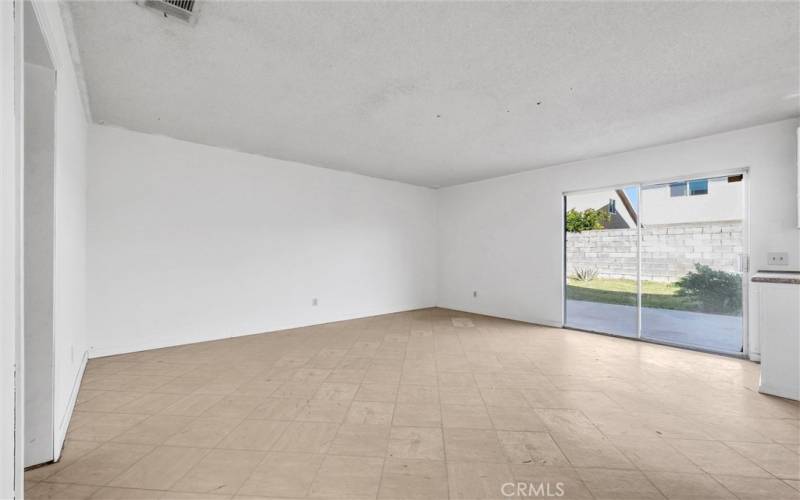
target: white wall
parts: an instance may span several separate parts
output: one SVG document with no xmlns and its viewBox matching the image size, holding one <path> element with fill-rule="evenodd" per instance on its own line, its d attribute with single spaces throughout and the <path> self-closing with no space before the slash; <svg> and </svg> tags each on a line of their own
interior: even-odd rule
<svg viewBox="0 0 800 500">
<path fill-rule="evenodd" d="M 86 285 L 86 258 L 87 140 L 88 120 L 67 40 L 67 30 L 62 20 L 59 2 L 37 2 L 38 11 L 42 12 L 47 24 L 45 32 L 51 45 L 57 72 L 56 119 L 55 207 L 54 303 L 55 442 L 55 458 L 59 458 L 88 352 Z"/>
<path fill-rule="evenodd" d="M 436 191 L 418 187 L 103 126 L 91 126 L 89 135 L 88 258 L 89 327 L 93 356 L 181 344 L 432 306 L 435 302 Z M 319 298 L 319 306 L 311 306 L 313 297 Z"/>
<path fill-rule="evenodd" d="M 54 335 L 53 313 L 54 309 L 53 281 L 54 259 L 54 121 L 56 77 L 53 69 L 25 62 L 24 163 L 24 337 L 25 353 L 24 366 L 25 388 L 25 467 L 47 462 L 54 459 L 53 355 Z M 37 27 L 29 24 L 26 28 L 26 36 Z M 29 10 L 26 15 L 34 13 Z"/>
<path fill-rule="evenodd" d="M 66 433 L 87 351 L 86 318 L 86 146 L 87 120 L 69 48 L 67 34 L 61 15 L 59 4 L 55 2 L 34 2 L 34 6 L 57 73 L 56 97 L 54 213 L 54 263 L 53 320 L 54 328 L 53 351 L 54 395 L 53 400 L 54 416 L 54 458 L 58 459 Z"/>
<path fill-rule="evenodd" d="M 800 234 L 796 228 L 796 129 L 799 121 L 792 119 L 678 143 L 531 171 L 525 173 L 447 188 L 439 190 L 439 306 L 559 326 L 562 321 L 562 237 L 562 192 L 658 180 L 745 168 L 750 168 L 750 249 L 752 270 L 769 268 L 766 261 L 767 252 L 782 251 L 789 253 L 789 269 L 800 268 Z M 478 290 L 478 297 L 473 299 L 472 290 Z"/>
<path fill-rule="evenodd" d="M 54 294 L 54 404 L 55 458 L 59 457 L 68 419 L 74 400 L 76 384 L 83 366 L 80 353 L 86 350 L 85 253 L 85 146 L 86 120 L 76 77 L 69 51 L 66 31 L 56 2 L 38 2 L 34 3 L 57 72 L 55 169 L 54 202 L 55 207 Z M 19 374 L 14 382 L 14 368 L 20 373 L 22 353 L 21 335 L 23 311 L 22 288 L 22 160 L 22 128 L 23 76 L 22 67 L 23 3 L 0 2 L 0 44 L 2 79 L 0 85 L 2 128 L 2 159 L 0 171 L 2 191 L 0 208 L 2 273 L 0 302 L 2 323 L 0 335 L 2 410 L 0 416 L 0 497 L 6 498 L 22 491 L 23 404 L 24 382 Z"/>
</svg>

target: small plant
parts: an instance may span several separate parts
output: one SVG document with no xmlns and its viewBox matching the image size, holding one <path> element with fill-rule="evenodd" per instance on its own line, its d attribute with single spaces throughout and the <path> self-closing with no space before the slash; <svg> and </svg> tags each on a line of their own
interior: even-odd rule
<svg viewBox="0 0 800 500">
<path fill-rule="evenodd" d="M 587 230 L 596 230 L 603 229 L 610 219 L 609 213 L 601 209 L 587 209 L 583 211 L 579 211 L 573 208 L 566 212 L 566 232 L 581 232 Z"/>
<path fill-rule="evenodd" d="M 583 282 L 588 282 L 594 280 L 598 274 L 598 270 L 593 268 L 575 268 L 574 271 L 575 280 Z"/>
<path fill-rule="evenodd" d="M 676 295 L 685 297 L 695 303 L 700 311 L 709 313 L 736 314 L 741 313 L 742 305 L 742 286 L 741 277 L 737 274 L 713 269 L 709 266 L 695 263 L 695 271 L 691 271 L 676 282 L 678 289 Z"/>
</svg>

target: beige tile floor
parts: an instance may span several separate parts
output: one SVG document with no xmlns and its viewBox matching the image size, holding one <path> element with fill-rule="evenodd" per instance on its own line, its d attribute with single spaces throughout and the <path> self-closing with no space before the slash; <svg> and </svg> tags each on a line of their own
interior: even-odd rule
<svg viewBox="0 0 800 500">
<path fill-rule="evenodd" d="M 758 365 L 745 361 L 579 332 L 549 328 L 438 309 L 431 309 L 90 360 L 60 462 L 26 472 L 27 498 L 221 499 L 225 498 L 416 499 L 533 497 L 564 492 L 560 498 L 637 499 L 800 498 L 800 410 L 797 403 L 757 394 Z"/>
</svg>

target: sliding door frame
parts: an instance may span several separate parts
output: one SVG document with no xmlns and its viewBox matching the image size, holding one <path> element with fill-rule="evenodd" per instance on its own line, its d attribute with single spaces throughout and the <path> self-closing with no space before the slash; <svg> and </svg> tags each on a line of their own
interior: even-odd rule
<svg viewBox="0 0 800 500">
<path fill-rule="evenodd" d="M 562 284 L 562 328 L 566 328 L 622 338 L 641 340 L 641 297 L 640 284 L 641 258 L 640 249 L 641 245 L 640 216 L 640 195 L 641 183 L 630 182 L 632 183 L 623 183 L 597 188 L 577 190 L 562 193 L 562 259 L 563 263 Z M 636 261 L 636 281 L 637 285 L 636 302 L 636 326 L 633 335 L 627 335 L 596 330 L 591 330 L 567 325 L 567 253 L 567 237 L 566 224 L 567 198 L 574 195 L 589 194 L 613 190 L 625 189 L 632 187 L 637 189 L 636 222 L 637 240 Z"/>
<path fill-rule="evenodd" d="M 733 169 L 701 173 L 690 173 L 667 178 L 627 183 L 623 182 L 596 188 L 566 191 L 562 192 L 562 292 L 562 328 L 569 328 L 604 335 L 697 351 L 734 357 L 748 359 L 749 355 L 749 297 L 750 251 L 749 236 L 750 204 L 749 166 Z M 735 353 L 715 350 L 698 346 L 685 345 L 642 336 L 642 282 L 641 278 L 642 266 L 642 191 L 643 187 L 697 179 L 742 175 L 743 190 L 742 225 L 742 249 L 740 271 L 742 278 L 742 320 L 741 352 Z M 568 196 L 593 193 L 613 189 L 621 189 L 626 187 L 635 187 L 637 191 L 637 222 L 636 226 L 637 254 L 636 336 L 628 336 L 606 332 L 575 328 L 567 325 L 567 239 L 566 222 L 567 200 Z"/>
</svg>

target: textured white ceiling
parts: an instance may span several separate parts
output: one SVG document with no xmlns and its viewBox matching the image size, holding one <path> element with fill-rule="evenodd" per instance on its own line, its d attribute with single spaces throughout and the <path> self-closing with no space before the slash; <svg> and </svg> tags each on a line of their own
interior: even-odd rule
<svg viewBox="0 0 800 500">
<path fill-rule="evenodd" d="M 621 3 L 410 3 L 203 2 L 196 26 L 164 19 L 130 1 L 71 3 L 71 9 L 94 121 L 206 144 L 428 186 L 443 186 L 732 129 L 800 114 L 798 98 L 798 2 L 682 3 L 673 2 Z"/>
</svg>

